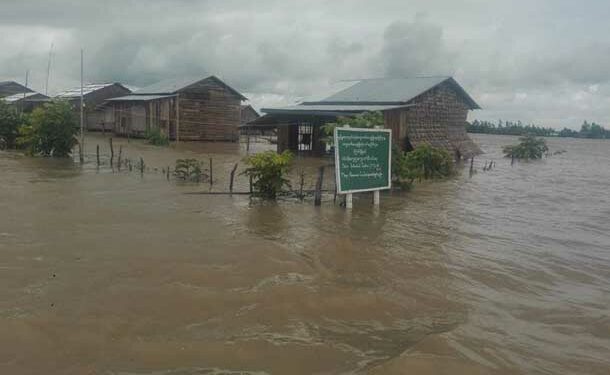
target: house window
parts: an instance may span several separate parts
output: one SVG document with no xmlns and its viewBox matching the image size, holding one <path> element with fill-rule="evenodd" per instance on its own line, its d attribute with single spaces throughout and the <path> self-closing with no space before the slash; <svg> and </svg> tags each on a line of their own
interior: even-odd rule
<svg viewBox="0 0 610 375">
<path fill-rule="evenodd" d="M 298 151 L 311 151 L 313 148 L 313 126 L 309 123 L 302 123 L 298 125 Z"/>
</svg>

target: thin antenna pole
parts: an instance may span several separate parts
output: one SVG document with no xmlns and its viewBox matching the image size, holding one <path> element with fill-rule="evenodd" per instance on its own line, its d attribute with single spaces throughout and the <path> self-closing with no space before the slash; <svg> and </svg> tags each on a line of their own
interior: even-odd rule
<svg viewBox="0 0 610 375">
<path fill-rule="evenodd" d="M 84 93 L 83 86 L 84 75 L 83 60 L 84 62 L 83 55 L 83 49 L 81 49 L 81 75 L 80 98 L 80 141 L 79 154 L 80 162 L 83 163 L 84 161 L 84 98 L 83 91 Z"/>
<path fill-rule="evenodd" d="M 49 51 L 48 62 L 46 79 L 45 90 L 45 95 L 48 95 L 49 78 L 50 76 L 51 63 L 53 47 L 54 46 L 52 42 Z"/>
<path fill-rule="evenodd" d="M 21 105 L 21 113 L 23 114 L 25 104 L 26 92 L 25 90 L 23 94 L 23 99 Z M 25 81 L 25 86 L 26 90 L 28 88 L 29 70 L 26 70 Z"/>
</svg>

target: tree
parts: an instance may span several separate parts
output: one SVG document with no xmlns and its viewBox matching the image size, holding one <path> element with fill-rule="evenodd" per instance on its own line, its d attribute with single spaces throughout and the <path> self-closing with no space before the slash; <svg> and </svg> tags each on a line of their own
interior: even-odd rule
<svg viewBox="0 0 610 375">
<path fill-rule="evenodd" d="M 19 128 L 21 124 L 21 121 L 19 116 L 15 109 L 0 99 L 0 148 L 15 148 L 17 138 L 19 134 Z"/>
<path fill-rule="evenodd" d="M 255 194 L 266 199 L 275 199 L 285 185 L 289 185 L 289 181 L 285 177 L 290 167 L 293 156 L 289 151 L 285 151 L 281 154 L 272 151 L 268 151 L 247 157 L 245 160 L 249 167 L 243 173 L 252 178 Z"/>
<path fill-rule="evenodd" d="M 70 156 L 73 147 L 78 143 L 75 136 L 78 131 L 70 105 L 64 101 L 53 101 L 33 111 L 29 119 L 29 123 L 21 127 L 17 141 L 21 145 L 32 155 L 37 155 L 59 157 L 65 157 Z"/>
<path fill-rule="evenodd" d="M 503 147 L 503 152 L 507 158 L 508 157 L 518 159 L 541 159 L 548 151 L 548 147 L 545 140 L 541 138 L 536 138 L 533 134 L 529 134 L 520 138 L 520 143 L 517 145 L 511 145 Z"/>
<path fill-rule="evenodd" d="M 327 136 L 325 139 L 326 144 L 332 145 L 334 142 L 333 136 L 335 127 L 342 127 L 349 126 L 355 128 L 373 128 L 377 126 L 383 127 L 385 123 L 382 112 L 377 111 L 366 112 L 350 117 L 340 117 L 333 123 L 328 123 L 323 126 L 322 129 Z"/>
</svg>

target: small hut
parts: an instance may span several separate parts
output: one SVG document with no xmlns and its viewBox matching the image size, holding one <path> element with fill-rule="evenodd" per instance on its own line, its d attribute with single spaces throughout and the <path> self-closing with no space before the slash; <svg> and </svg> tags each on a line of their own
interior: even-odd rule
<svg viewBox="0 0 610 375">
<path fill-rule="evenodd" d="M 238 137 L 238 128 L 240 124 L 241 110 L 241 102 L 248 99 L 215 76 L 210 76 L 203 78 L 187 78 L 166 80 L 138 90 L 131 95 L 111 99 L 107 101 L 107 110 L 114 117 L 113 126 L 114 131 L 117 135 L 143 137 L 147 131 L 156 129 L 172 140 L 197 141 L 236 141 Z"/>
<path fill-rule="evenodd" d="M 132 91 L 120 83 L 102 83 L 100 84 L 88 84 L 83 87 L 84 115 L 84 125 L 86 130 L 102 131 L 108 128 L 112 124 L 108 124 L 103 109 L 99 106 L 107 100 L 111 98 L 128 95 Z M 81 88 L 77 87 L 61 92 L 55 96 L 55 98 L 69 101 L 72 106 L 77 123 L 80 123 L 80 106 Z"/>
<path fill-rule="evenodd" d="M 468 157 L 480 153 L 480 149 L 466 134 L 466 124 L 468 111 L 481 108 L 452 77 L 417 77 L 415 78 L 385 78 L 360 80 L 350 87 L 320 101 L 312 102 L 304 102 L 298 105 L 280 108 L 263 108 L 264 116 L 250 123 L 252 127 L 276 128 L 278 135 L 278 151 L 288 150 L 319 155 L 325 153 L 326 149 L 321 128 L 324 124 L 335 121 L 340 117 L 350 117 L 366 112 L 378 111 L 383 113 L 386 128 L 391 129 L 393 142 L 407 152 L 422 143 L 428 143 L 434 146 L 443 148 L 455 155 L 456 159 Z"/>
</svg>

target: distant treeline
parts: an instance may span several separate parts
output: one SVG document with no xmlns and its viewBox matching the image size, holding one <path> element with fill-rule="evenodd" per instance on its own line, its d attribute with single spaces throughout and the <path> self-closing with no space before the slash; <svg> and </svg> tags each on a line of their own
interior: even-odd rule
<svg viewBox="0 0 610 375">
<path fill-rule="evenodd" d="M 537 136 L 558 137 L 588 138 L 597 139 L 602 139 L 606 138 L 610 139 L 610 131 L 595 123 L 589 123 L 585 120 L 579 131 L 566 128 L 560 130 L 538 126 L 531 124 L 524 125 L 521 121 L 513 122 L 508 121 L 504 122 L 500 120 L 496 123 L 485 121 L 474 120 L 472 123 L 468 123 L 467 130 L 470 133 L 496 134 L 501 135 L 517 135 L 532 134 Z"/>
</svg>

